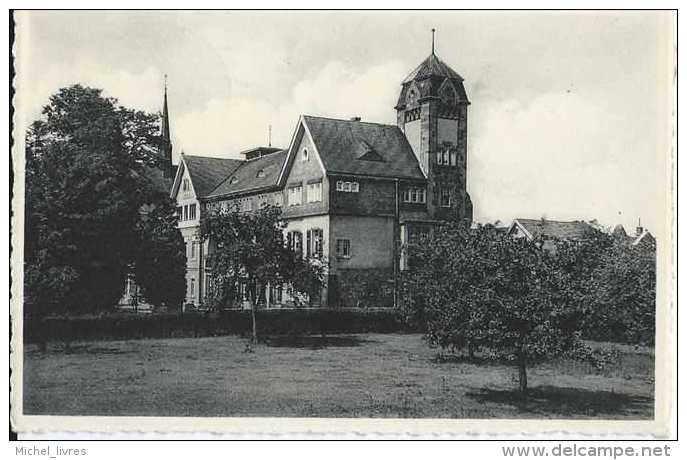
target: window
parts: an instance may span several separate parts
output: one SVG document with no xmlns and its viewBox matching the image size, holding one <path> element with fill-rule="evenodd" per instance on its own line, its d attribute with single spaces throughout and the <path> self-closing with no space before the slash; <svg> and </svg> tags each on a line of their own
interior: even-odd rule
<svg viewBox="0 0 687 460">
<path fill-rule="evenodd" d="M 310 257 L 322 258 L 323 254 L 323 229 L 311 229 L 307 231 L 306 245 L 307 251 L 307 255 Z"/>
<path fill-rule="evenodd" d="M 176 208 L 177 214 L 178 219 L 181 221 L 183 220 L 183 209 L 181 206 L 177 206 Z"/>
<path fill-rule="evenodd" d="M 192 241 L 191 241 L 187 244 L 189 244 L 189 254 L 190 254 L 189 258 L 191 259 L 195 259 L 195 243 Z"/>
<path fill-rule="evenodd" d="M 184 178 L 182 184 L 182 189 L 183 191 L 187 191 L 190 190 L 190 182 L 188 178 Z"/>
<path fill-rule="evenodd" d="M 424 187 L 409 187 L 403 191 L 402 196 L 402 201 L 406 203 L 426 203 L 426 191 Z"/>
<path fill-rule="evenodd" d="M 288 247 L 298 254 L 302 255 L 303 249 L 303 240 L 302 233 L 298 231 L 287 232 L 287 243 Z"/>
<path fill-rule="evenodd" d="M 451 197 L 450 190 L 446 188 L 442 188 L 441 190 L 440 188 L 440 206 L 443 207 L 450 207 L 451 205 Z"/>
<path fill-rule="evenodd" d="M 191 278 L 190 281 L 190 296 L 193 297 L 195 296 L 195 279 Z"/>
<path fill-rule="evenodd" d="M 258 171 L 256 175 L 257 178 L 264 178 L 265 176 L 265 171 L 262 169 Z"/>
<path fill-rule="evenodd" d="M 188 205 L 185 205 L 183 209 L 183 219 L 184 221 L 188 220 Z"/>
<path fill-rule="evenodd" d="M 322 185 L 321 181 L 316 183 L 308 184 L 307 189 L 307 202 L 317 202 L 322 201 Z"/>
<path fill-rule="evenodd" d="M 301 185 L 289 188 L 288 195 L 288 202 L 289 206 L 301 205 L 302 201 L 302 187 Z"/>
<path fill-rule="evenodd" d="M 350 246 L 350 239 L 336 239 L 336 257 L 350 258 L 351 249 Z"/>
<path fill-rule="evenodd" d="M 350 193 L 358 193 L 359 191 L 359 184 L 358 182 L 354 182 L 344 181 L 341 180 L 336 182 L 336 190 L 339 191 Z"/>
<path fill-rule="evenodd" d="M 196 204 L 191 204 L 189 207 L 189 219 L 192 220 L 196 219 Z"/>
<path fill-rule="evenodd" d="M 274 202 L 275 206 L 280 207 L 283 205 L 283 195 L 280 193 L 279 193 L 274 196 Z"/>
<path fill-rule="evenodd" d="M 457 152 L 450 149 L 452 148 L 447 146 L 443 151 L 437 152 L 437 165 L 444 165 L 457 166 Z"/>
<path fill-rule="evenodd" d="M 236 177 L 231 177 L 229 181 L 230 184 L 234 184 L 238 182 L 238 178 Z"/>
<path fill-rule="evenodd" d="M 309 153 L 306 147 L 302 150 L 301 159 L 303 161 L 309 161 Z"/>
</svg>

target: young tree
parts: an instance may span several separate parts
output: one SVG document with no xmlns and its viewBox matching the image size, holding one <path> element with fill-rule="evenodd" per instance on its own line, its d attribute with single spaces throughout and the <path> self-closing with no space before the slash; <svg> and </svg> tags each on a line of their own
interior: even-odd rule
<svg viewBox="0 0 687 460">
<path fill-rule="evenodd" d="M 567 269 L 578 256 L 580 244 L 556 240 L 555 251 L 542 250 L 542 241 L 516 240 L 487 225 L 473 229 L 456 224 L 449 224 L 434 231 L 411 250 L 416 267 L 408 274 L 407 283 L 414 296 L 411 306 L 415 311 L 421 309 L 426 329 L 426 337 L 431 345 L 444 348 L 481 347 L 486 358 L 511 360 L 517 364 L 520 390 L 524 393 L 527 389 L 527 365 L 538 360 L 567 353 L 578 354 L 583 348 L 579 334 L 582 306 L 577 298 L 579 293 L 573 272 Z"/>
<path fill-rule="evenodd" d="M 256 309 L 258 298 L 258 290 L 268 285 L 290 284 L 295 291 L 313 296 L 321 288 L 324 278 L 324 266 L 321 261 L 315 261 L 294 252 L 285 244 L 284 237 L 285 224 L 280 218 L 281 209 L 273 206 L 266 206 L 254 212 L 242 213 L 235 208 L 226 210 L 220 209 L 212 212 L 202 221 L 200 234 L 203 240 L 210 240 L 215 250 L 207 257 L 212 272 L 216 301 L 224 302 L 232 298 L 239 283 L 245 283 L 251 306 L 253 344 L 257 341 Z"/>
<path fill-rule="evenodd" d="M 116 304 L 138 247 L 141 234 L 139 228 L 141 206 L 154 200 L 144 169 L 155 165 L 159 140 L 156 116 L 118 106 L 115 99 L 102 96 L 102 90 L 75 85 L 58 91 L 44 108 L 42 118 L 33 123 L 26 136 L 25 263 L 26 282 L 25 287 L 27 301 L 35 313 L 64 313 L 108 310 Z"/>
</svg>

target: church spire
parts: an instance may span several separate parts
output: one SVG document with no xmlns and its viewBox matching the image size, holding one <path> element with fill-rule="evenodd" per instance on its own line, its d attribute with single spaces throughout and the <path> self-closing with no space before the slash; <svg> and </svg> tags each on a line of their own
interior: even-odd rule
<svg viewBox="0 0 687 460">
<path fill-rule="evenodd" d="M 164 76 L 164 90 L 163 109 L 162 118 L 161 135 L 162 139 L 161 146 L 161 151 L 164 163 L 163 162 L 164 177 L 172 177 L 172 146 L 170 133 L 169 118 L 167 95 L 167 73 Z"/>
<path fill-rule="evenodd" d="M 434 28 L 431 29 L 432 35 L 432 50 L 431 54 L 434 55 L 435 55 L 435 33 L 436 29 Z"/>
</svg>

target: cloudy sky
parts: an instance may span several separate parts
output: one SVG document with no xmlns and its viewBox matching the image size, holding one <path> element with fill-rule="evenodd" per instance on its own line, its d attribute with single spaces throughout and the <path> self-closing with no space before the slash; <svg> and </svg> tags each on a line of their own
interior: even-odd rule
<svg viewBox="0 0 687 460">
<path fill-rule="evenodd" d="M 123 105 L 151 111 L 161 110 L 164 73 L 169 74 L 169 101 L 175 153 L 236 157 L 239 150 L 267 143 L 268 125 L 272 125 L 274 145 L 287 147 L 300 113 L 343 118 L 359 116 L 368 121 L 395 123 L 394 106 L 402 79 L 430 53 L 431 27 L 437 28 L 436 53 L 465 78 L 466 89 L 472 102 L 469 113 L 468 185 L 478 221 L 510 220 L 515 217 L 598 220 L 605 225 L 620 223 L 633 230 L 638 219 L 657 232 L 666 223 L 667 157 L 671 146 L 672 56 L 672 20 L 669 13 L 609 13 L 457 12 L 453 13 L 393 12 L 360 13 L 138 12 L 25 12 L 19 14 L 17 29 L 18 109 L 25 120 L 36 119 L 48 97 L 60 87 L 77 82 L 103 88 L 107 94 L 118 98 Z"/>
</svg>

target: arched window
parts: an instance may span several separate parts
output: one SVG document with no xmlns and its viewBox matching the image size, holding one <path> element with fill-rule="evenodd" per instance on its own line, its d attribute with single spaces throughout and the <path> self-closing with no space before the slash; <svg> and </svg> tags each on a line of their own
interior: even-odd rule
<svg viewBox="0 0 687 460">
<path fill-rule="evenodd" d="M 309 153 L 306 147 L 302 150 L 302 154 L 301 157 L 302 161 L 308 161 L 309 159 Z"/>
</svg>

